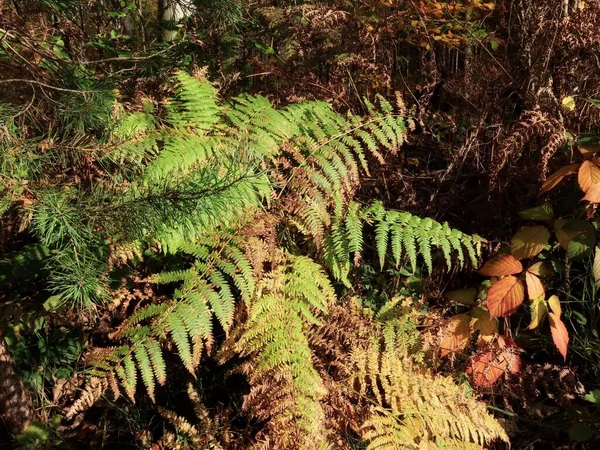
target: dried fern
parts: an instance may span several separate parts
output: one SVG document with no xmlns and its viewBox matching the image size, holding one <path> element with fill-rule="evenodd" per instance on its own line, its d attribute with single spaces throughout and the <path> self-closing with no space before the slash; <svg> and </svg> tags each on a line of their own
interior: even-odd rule
<svg viewBox="0 0 600 450">
<path fill-rule="evenodd" d="M 425 369 L 414 364 L 402 353 L 374 338 L 366 348 L 358 348 L 353 353 L 356 372 L 354 380 L 360 395 L 373 395 L 376 401 L 376 405 L 362 427 L 363 437 L 369 444 L 368 449 L 421 448 L 425 443 L 446 444 L 453 441 L 460 441 L 466 449 L 475 445 L 482 447 L 497 439 L 508 441 L 506 434 L 496 420 L 488 413 L 484 404 L 469 396 L 464 388 L 457 385 L 450 377 L 434 376 Z"/>
</svg>

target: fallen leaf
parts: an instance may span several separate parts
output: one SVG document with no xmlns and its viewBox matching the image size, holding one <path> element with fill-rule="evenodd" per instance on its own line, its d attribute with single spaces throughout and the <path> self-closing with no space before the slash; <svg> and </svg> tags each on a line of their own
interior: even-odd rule
<svg viewBox="0 0 600 450">
<path fill-rule="evenodd" d="M 499 280 L 490 287 L 487 297 L 487 304 L 491 318 L 508 316 L 516 311 L 524 301 L 525 295 L 525 290 L 522 281 L 511 275 Z"/>
<path fill-rule="evenodd" d="M 523 272 L 523 267 L 520 261 L 519 261 L 512 255 L 501 255 L 493 258 L 486 262 L 482 268 L 478 271 L 483 275 L 488 276 L 496 276 L 511 275 Z"/>
<path fill-rule="evenodd" d="M 571 112 L 574 111 L 576 106 L 574 98 L 570 96 L 567 96 L 562 99 L 561 105 L 563 109 L 567 112 Z"/>
</svg>

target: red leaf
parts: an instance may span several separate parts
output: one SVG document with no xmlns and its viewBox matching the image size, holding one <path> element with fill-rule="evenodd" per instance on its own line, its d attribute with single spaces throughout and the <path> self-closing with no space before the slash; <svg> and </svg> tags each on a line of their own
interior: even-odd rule
<svg viewBox="0 0 600 450">
<path fill-rule="evenodd" d="M 500 276 L 516 274 L 523 271 L 523 267 L 520 261 L 518 261 L 513 255 L 502 255 L 493 258 L 486 262 L 482 268 L 478 271 L 483 275 L 488 276 Z"/>
<path fill-rule="evenodd" d="M 487 298 L 487 305 L 491 318 L 507 316 L 515 312 L 523 302 L 525 297 L 525 290 L 522 281 L 512 275 L 504 278 L 494 283 L 488 291 Z"/>
<path fill-rule="evenodd" d="M 551 328 L 551 332 L 553 340 L 557 348 L 565 360 L 566 361 L 567 350 L 567 346 L 569 341 L 569 337 L 568 332 L 564 324 L 560 319 L 555 313 L 549 312 L 548 315 Z"/>
<path fill-rule="evenodd" d="M 525 274 L 525 278 L 526 282 L 528 295 L 530 300 L 533 300 L 537 298 L 545 298 L 545 290 L 543 285 L 540 279 L 535 275 L 527 271 Z"/>
<path fill-rule="evenodd" d="M 507 336 L 499 336 L 498 341 L 498 348 L 501 350 L 496 357 L 498 367 L 504 367 L 506 371 L 515 374 L 519 373 L 521 369 L 522 363 L 519 353 L 524 351 L 518 346 L 514 340 Z"/>
<path fill-rule="evenodd" d="M 487 387 L 491 386 L 504 374 L 505 368 L 497 365 L 497 363 L 494 352 L 490 351 L 482 354 L 477 355 L 471 358 L 471 363 L 466 372 L 473 377 L 474 384 L 479 387 Z"/>
</svg>

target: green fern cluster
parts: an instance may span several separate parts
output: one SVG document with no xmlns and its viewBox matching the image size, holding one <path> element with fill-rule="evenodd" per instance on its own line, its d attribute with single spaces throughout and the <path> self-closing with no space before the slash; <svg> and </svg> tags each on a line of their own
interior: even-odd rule
<svg viewBox="0 0 600 450">
<path fill-rule="evenodd" d="M 327 313 L 328 307 L 336 301 L 336 295 L 326 275 L 318 264 L 306 257 L 287 255 L 288 262 L 266 276 L 258 283 L 256 295 L 248 307 L 248 317 L 242 334 L 235 344 L 235 349 L 243 356 L 253 356 L 246 370 L 252 389 L 244 405 L 258 420 L 268 420 L 268 431 L 275 440 L 285 447 L 298 446 L 305 449 L 310 442 L 316 448 L 325 443 L 327 434 L 323 426 L 324 414 L 320 401 L 326 392 L 322 382 L 311 361 L 312 354 L 307 339 L 307 327 L 319 325 L 318 315 Z M 278 384 L 277 389 L 273 390 L 273 382 Z"/>
<path fill-rule="evenodd" d="M 327 264 L 335 278 L 347 282 L 347 277 L 352 265 L 350 254 L 355 254 L 355 259 L 364 250 L 365 225 L 374 230 L 376 247 L 381 269 L 389 256 L 397 267 L 405 256 L 412 267 L 417 268 L 417 257 L 421 256 L 430 273 L 433 269 L 433 247 L 440 249 L 448 267 L 452 267 L 453 255 L 457 258 L 459 267 L 464 267 L 466 253 L 472 265 L 476 267 L 483 239 L 476 235 L 469 235 L 450 227 L 447 223 L 441 224 L 429 218 L 422 219 L 409 213 L 386 209 L 380 201 L 366 207 L 356 202 L 350 202 L 345 217 L 336 219 L 331 226 L 330 231 L 324 239 L 323 253 Z"/>
<path fill-rule="evenodd" d="M 86 359 L 90 381 L 67 415 L 72 418 L 110 389 L 116 397 L 122 390 L 133 401 L 141 384 L 153 401 L 168 375 L 165 353 L 171 344 L 184 367 L 194 376 L 203 356 L 220 345 L 219 362 L 243 358 L 240 370 L 251 385 L 244 402 L 243 411 L 263 426 L 255 441 L 278 448 L 327 448 L 335 437 L 326 429 L 326 404 L 330 387 L 340 390 L 347 399 L 354 398 L 348 381 L 329 376 L 316 362 L 316 330 L 329 327 L 326 313 L 339 300 L 319 262 L 324 260 L 335 278 L 350 285 L 351 255 L 362 252 L 372 231 L 381 267 L 390 254 L 396 266 L 406 259 L 416 268 L 419 255 L 431 272 L 435 247 L 450 266 L 455 255 L 459 265 L 476 261 L 481 241 L 437 222 L 384 208 L 379 201 L 367 207 L 353 200 L 369 158 L 385 159 L 380 150 L 395 152 L 404 140 L 405 120 L 394 113 L 392 105 L 380 97 L 378 108 L 368 103 L 368 117 L 342 116 L 322 102 L 307 102 L 276 110 L 266 98 L 242 95 L 227 102 L 219 101 L 216 89 L 205 79 L 178 73 L 174 96 L 159 114 L 147 100 L 140 111 L 124 117 L 114 130 L 112 147 L 97 159 L 109 174 L 90 189 L 72 187 L 41 190 L 34 206 L 31 230 L 49 250 L 50 286 L 58 295 L 84 305 L 87 299 L 106 296 L 112 271 L 121 264 L 141 264 L 148 253 L 170 267 L 146 278 L 161 292 L 144 299 L 108 337 L 115 347 L 91 349 Z M 416 425 L 416 415 L 425 415 L 420 429 L 430 442 L 458 440 L 479 443 L 503 436 L 487 414 L 480 424 L 470 417 L 467 409 L 478 405 L 448 380 L 442 381 L 419 369 L 412 382 L 406 365 L 413 345 L 399 338 L 399 323 L 366 322 L 373 341 L 343 344 L 353 349 L 335 364 L 346 367 L 362 393 L 390 412 L 403 434 Z M 381 443 L 386 417 L 379 408 L 364 425 L 365 440 Z M 272 235 L 272 252 L 257 266 L 246 238 L 261 241 L 263 233 Z M 458 402 L 461 416 L 437 423 L 427 402 L 448 409 L 451 401 Z M 254 232 L 251 219 L 262 214 L 273 218 L 273 229 Z M 203 431 L 178 422 L 186 435 Z M 300 250 L 308 240 L 309 256 Z M 395 316 L 388 310 L 377 316 Z"/>
<path fill-rule="evenodd" d="M 289 219 L 301 232 L 313 239 L 319 248 L 325 235 L 337 218 L 343 217 L 346 209 L 360 183 L 360 170 L 368 171 L 365 149 L 383 162 L 379 149 L 395 152 L 404 140 L 406 126 L 403 118 L 392 114 L 392 105 L 384 99 L 379 97 L 380 108 L 378 111 L 371 103 L 369 109 L 370 115 L 365 118 L 351 115 L 346 118 L 332 111 L 329 105 L 318 102 L 294 105 L 285 109 L 284 113 L 299 124 L 301 134 L 282 149 L 275 174 L 276 181 L 279 177 L 282 182 L 282 190 L 279 195 L 286 196 L 286 202 L 283 206 L 285 212 L 290 214 Z"/>
<path fill-rule="evenodd" d="M 186 368 L 193 373 L 198 365 L 204 349 L 210 349 L 213 341 L 213 315 L 227 333 L 233 323 L 233 316 L 237 295 L 248 301 L 254 291 L 255 281 L 250 264 L 240 249 L 230 239 L 223 242 L 202 240 L 194 244 L 185 246 L 179 250 L 193 258 L 189 268 L 161 273 L 152 277 L 153 282 L 163 284 L 181 283 L 169 300 L 158 299 L 138 309 L 111 335 L 111 339 L 124 341 L 123 345 L 112 348 L 97 349 L 87 356 L 87 364 L 93 368 L 89 374 L 94 377 L 107 378 L 114 395 L 118 398 L 121 385 L 129 397 L 134 401 L 139 373 L 150 397 L 154 400 L 156 384 L 163 385 L 166 380 L 166 366 L 161 345 L 167 338 L 175 344 L 179 357 Z"/>
</svg>

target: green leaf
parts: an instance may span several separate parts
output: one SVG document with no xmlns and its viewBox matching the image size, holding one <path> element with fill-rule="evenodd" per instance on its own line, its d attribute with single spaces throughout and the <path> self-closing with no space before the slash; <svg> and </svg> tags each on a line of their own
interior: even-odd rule
<svg viewBox="0 0 600 450">
<path fill-rule="evenodd" d="M 587 256 L 591 253 L 596 242 L 596 234 L 594 226 L 590 223 L 584 220 L 568 220 L 558 219 L 554 224 L 556 236 L 561 246 L 567 250 L 567 255 L 569 259 L 580 259 Z"/>
<path fill-rule="evenodd" d="M 599 404 L 600 402 L 600 389 L 596 389 L 591 391 L 582 398 L 587 401 L 592 403 Z"/>
<path fill-rule="evenodd" d="M 470 288 L 463 289 L 453 290 L 446 293 L 446 297 L 452 301 L 459 304 L 466 305 L 473 305 L 477 296 L 477 289 L 474 287 L 468 287 Z"/>
<path fill-rule="evenodd" d="M 552 205 L 548 202 L 541 203 L 542 204 L 532 208 L 527 209 L 518 213 L 520 217 L 526 220 L 535 220 L 544 221 L 549 220 L 553 218 L 553 210 Z"/>
<path fill-rule="evenodd" d="M 593 432 L 591 428 L 587 424 L 583 423 L 575 423 L 570 426 L 569 432 L 569 436 L 571 440 L 578 442 L 582 442 L 590 440 L 593 436 Z"/>
<path fill-rule="evenodd" d="M 570 243 L 567 250 L 567 254 L 568 258 L 574 260 L 583 258 L 587 256 L 591 253 L 594 246 L 596 242 L 596 235 L 594 230 L 589 230 L 581 233 L 574 237 Z"/>
</svg>

